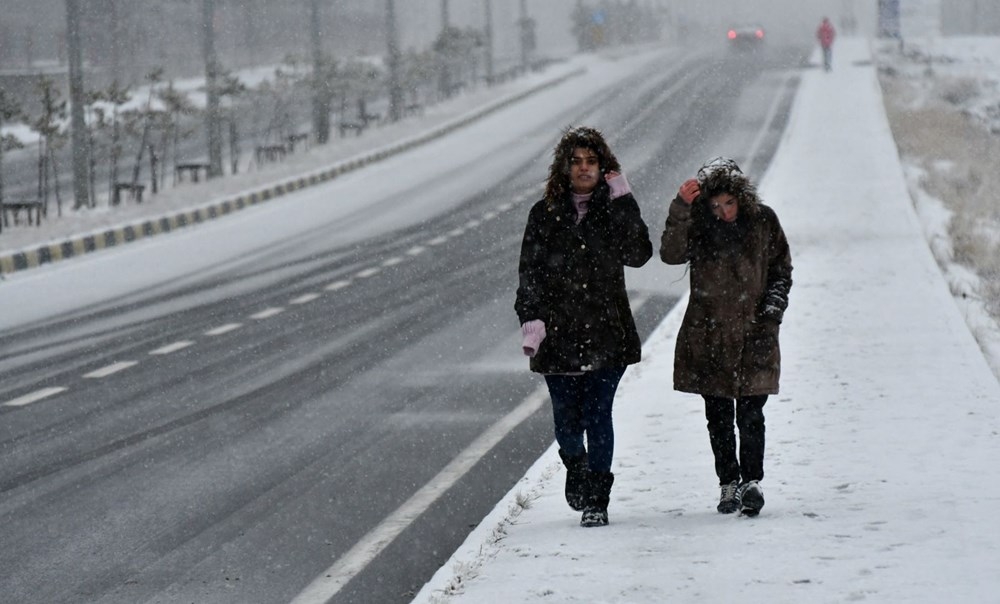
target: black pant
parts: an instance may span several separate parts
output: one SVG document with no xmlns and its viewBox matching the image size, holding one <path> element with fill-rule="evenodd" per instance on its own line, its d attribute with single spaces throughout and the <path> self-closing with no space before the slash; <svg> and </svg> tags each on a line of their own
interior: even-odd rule
<svg viewBox="0 0 1000 604">
<path fill-rule="evenodd" d="M 715 469 L 721 485 L 735 481 L 763 480 L 763 460 L 765 444 L 765 420 L 763 409 L 768 395 L 741 397 L 735 400 L 721 397 L 704 396 L 710 441 L 715 459 Z M 736 437 L 734 429 L 734 408 L 736 424 L 739 430 L 739 460 L 736 454 Z"/>
</svg>

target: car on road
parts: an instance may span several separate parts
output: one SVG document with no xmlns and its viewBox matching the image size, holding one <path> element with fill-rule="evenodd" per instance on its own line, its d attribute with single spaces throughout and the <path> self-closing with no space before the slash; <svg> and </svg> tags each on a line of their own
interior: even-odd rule
<svg viewBox="0 0 1000 604">
<path fill-rule="evenodd" d="M 761 47 L 765 40 L 765 31 L 763 27 L 757 24 L 748 24 L 731 27 L 728 29 L 726 34 L 729 46 L 735 50 L 753 50 Z"/>
</svg>

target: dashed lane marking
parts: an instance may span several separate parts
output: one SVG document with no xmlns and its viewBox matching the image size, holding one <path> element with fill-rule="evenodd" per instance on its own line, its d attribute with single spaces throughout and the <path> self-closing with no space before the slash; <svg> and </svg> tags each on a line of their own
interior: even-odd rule
<svg viewBox="0 0 1000 604">
<path fill-rule="evenodd" d="M 83 377 L 92 379 L 103 378 L 129 368 L 138 364 L 138 361 L 122 361 L 104 367 L 83 375 Z"/>
<path fill-rule="evenodd" d="M 209 336 L 216 336 L 224 334 L 233 331 L 242 327 L 242 323 L 228 323 L 212 329 L 204 333 L 204 335 Z"/>
<path fill-rule="evenodd" d="M 407 250 L 406 254 L 412 256 L 416 256 L 421 254 L 426 251 L 426 248 L 422 246 L 415 246 Z"/>
<path fill-rule="evenodd" d="M 309 302 L 313 301 L 319 298 L 321 294 L 315 293 L 307 293 L 291 300 L 290 303 L 297 305 L 305 304 Z"/>
<path fill-rule="evenodd" d="M 373 276 L 379 273 L 381 269 L 378 267 L 371 267 L 358 272 L 355 276 L 358 278 L 368 278 Z"/>
<path fill-rule="evenodd" d="M 390 267 L 401 263 L 405 260 L 400 257 L 394 257 L 386 260 L 380 265 L 383 267 Z"/>
<path fill-rule="evenodd" d="M 342 280 L 331 283 L 324 288 L 327 291 L 336 291 L 344 288 L 349 286 L 351 282 L 347 280 Z"/>
<path fill-rule="evenodd" d="M 191 341 L 183 340 L 162 347 L 149 352 L 150 355 L 166 355 L 188 347 L 195 343 Z"/>
<path fill-rule="evenodd" d="M 271 307 L 264 310 L 258 312 L 249 316 L 252 318 L 258 320 L 270 318 L 283 312 L 285 308 L 277 307 Z"/>
<path fill-rule="evenodd" d="M 50 387 L 41 389 L 3 403 L 2 406 L 17 407 L 24 406 L 52 396 L 68 390 L 68 388 L 62 387 Z"/>
<path fill-rule="evenodd" d="M 436 246 L 444 243 L 448 241 L 448 237 L 444 236 L 440 236 L 432 239 L 427 242 L 428 245 Z"/>
</svg>

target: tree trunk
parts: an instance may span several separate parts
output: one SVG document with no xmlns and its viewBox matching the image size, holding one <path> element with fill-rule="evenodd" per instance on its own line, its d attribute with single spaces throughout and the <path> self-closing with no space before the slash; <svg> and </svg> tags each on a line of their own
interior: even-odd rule
<svg viewBox="0 0 1000 604">
<path fill-rule="evenodd" d="M 206 72 L 206 122 L 209 166 L 208 173 L 209 178 L 221 176 L 223 172 L 222 161 L 222 140 L 217 79 L 218 73 L 218 61 L 215 48 L 214 14 L 215 16 L 214 0 L 203 0 L 203 47 Z"/>
<path fill-rule="evenodd" d="M 79 0 L 66 0 L 67 28 L 67 41 L 69 53 L 69 86 L 74 204 L 74 208 L 78 209 L 86 206 L 89 198 L 88 184 L 90 180 L 88 174 L 89 169 L 88 148 L 84 111 L 85 104 L 80 24 L 81 20 Z M 58 199 L 58 181 L 56 187 Z"/>
</svg>

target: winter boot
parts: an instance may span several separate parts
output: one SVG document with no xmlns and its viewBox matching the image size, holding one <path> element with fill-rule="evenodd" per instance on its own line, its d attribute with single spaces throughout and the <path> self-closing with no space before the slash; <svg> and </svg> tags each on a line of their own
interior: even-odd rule
<svg viewBox="0 0 1000 604">
<path fill-rule="evenodd" d="M 721 491 L 720 500 L 717 507 L 718 512 L 724 514 L 729 514 L 734 513 L 740 509 L 740 505 L 736 498 L 739 482 L 735 480 L 732 482 L 720 485 Z"/>
<path fill-rule="evenodd" d="M 757 516 L 764 505 L 764 500 L 763 493 L 758 481 L 752 480 L 739 485 L 736 497 L 739 503 L 741 514 L 752 517 Z"/>
<path fill-rule="evenodd" d="M 567 455 L 561 448 L 558 453 L 566 468 L 565 498 L 568 504 L 574 511 L 582 511 L 586 505 L 587 499 L 588 475 L 588 458 L 586 452 L 578 456 L 572 457 Z"/>
<path fill-rule="evenodd" d="M 614 481 L 614 474 L 610 472 L 589 472 L 589 491 L 587 495 L 587 502 L 582 515 L 580 525 L 586 527 L 605 526 L 609 524 L 607 509 L 609 504 L 611 487 Z"/>
</svg>

